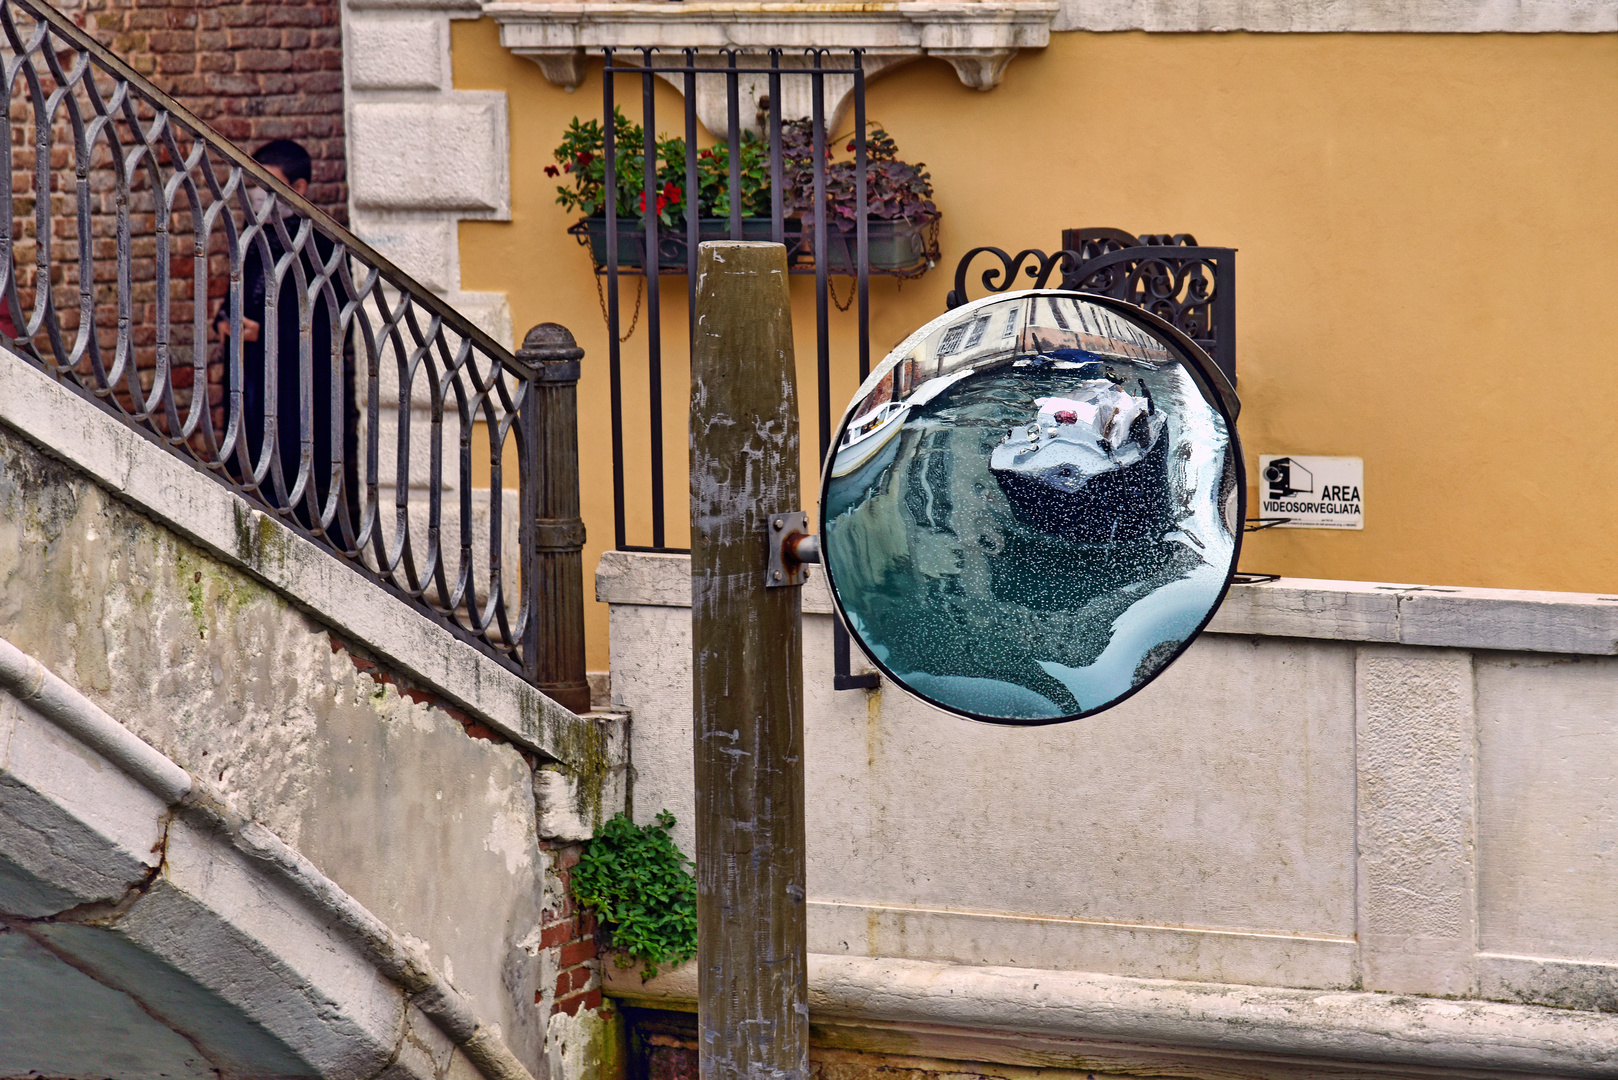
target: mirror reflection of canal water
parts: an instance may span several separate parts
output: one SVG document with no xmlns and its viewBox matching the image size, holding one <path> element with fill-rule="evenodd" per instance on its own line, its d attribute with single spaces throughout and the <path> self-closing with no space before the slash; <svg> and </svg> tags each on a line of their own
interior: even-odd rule
<svg viewBox="0 0 1618 1080">
<path fill-rule="evenodd" d="M 897 681 L 940 706 L 974 717 L 1016 723 L 1049 722 L 1097 711 L 1127 695 L 1167 665 L 1205 622 L 1222 595 L 1237 554 L 1235 443 L 1224 415 L 1207 400 L 1175 351 L 1140 326 L 1077 294 L 1015 293 L 967 306 L 917 332 L 872 373 L 840 431 L 823 492 L 823 558 L 845 621 L 867 652 Z"/>
</svg>

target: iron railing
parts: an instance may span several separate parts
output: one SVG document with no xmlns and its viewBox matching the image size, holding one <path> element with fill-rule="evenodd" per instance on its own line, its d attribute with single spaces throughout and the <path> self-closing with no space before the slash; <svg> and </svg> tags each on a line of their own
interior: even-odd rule
<svg viewBox="0 0 1618 1080">
<path fill-rule="evenodd" d="M 217 134 L 42 0 L 0 0 L 0 24 L 12 133 L 0 155 L 0 336 L 7 347 L 295 530 L 512 670 L 544 686 L 539 557 L 541 443 L 535 395 L 548 356 L 518 358 Z M 504 490 L 514 464 L 519 491 Z"/>
<path fill-rule="evenodd" d="M 1236 376 L 1234 249 L 1200 246 L 1191 234 L 1137 236 L 1113 228 L 1064 229 L 1061 250 L 1050 253 L 1028 248 L 1013 256 L 999 248 L 987 246 L 971 249 L 957 264 L 954 288 L 948 296 L 950 308 L 968 302 L 969 268 L 982 256 L 991 261 L 978 280 L 986 292 L 1002 292 L 1012 288 L 1046 287 L 1059 271 L 1059 288 L 1110 295 L 1156 314 L 1183 331 L 1209 354 L 1234 385 Z"/>
<path fill-rule="evenodd" d="M 604 289 L 602 305 L 608 332 L 615 542 L 620 551 L 685 552 L 670 542 L 666 484 L 663 380 L 668 347 L 664 334 L 661 277 L 687 275 L 688 327 L 694 329 L 697 246 L 706 239 L 766 240 L 787 245 L 789 273 L 814 276 L 816 357 L 815 417 L 820 460 L 824 460 L 833 432 L 831 308 L 857 305 L 854 348 L 862 381 L 870 370 L 870 277 L 914 277 L 932 267 L 939 256 L 936 237 L 939 214 L 931 207 L 898 218 L 874 205 L 885 189 L 872 181 L 874 171 L 887 166 L 873 159 L 865 106 L 865 74 L 860 50 L 811 49 L 789 58 L 781 48 L 750 54 L 730 49 L 707 55 L 685 48 L 678 57 L 646 49 L 603 50 L 604 191 L 615 192 L 620 163 L 615 76 L 639 78 L 641 146 L 632 155 L 643 179 L 638 216 L 622 219 L 609 207 L 599 221 L 581 220 L 572 231 L 587 245 Z M 634 537 L 628 520 L 626 492 L 624 282 L 632 277 L 637 293 L 629 331 L 644 325 L 649 512 Z M 645 163 L 660 160 L 655 91 L 657 78 L 674 83 L 684 94 L 682 191 L 688 211 L 673 228 L 662 227 L 656 209 L 663 182 Z M 696 193 L 701 191 L 703 159 L 714 153 L 699 144 L 698 97 L 703 85 L 723 88 L 723 116 L 706 118 L 724 150 L 726 216 L 704 218 Z M 839 624 L 834 630 L 834 685 L 842 690 L 875 686 L 875 675 L 850 675 L 849 639 Z M 753 154 L 768 175 L 768 209 L 754 203 L 748 216 L 743 175 L 750 134 Z M 834 138 L 837 117 L 828 115 L 829 96 L 848 91 L 848 135 Z M 806 98 L 809 116 L 786 119 L 783 100 Z M 847 301 L 837 298 L 829 278 L 834 274 L 853 278 Z M 837 152 L 851 153 L 851 160 L 833 161 Z M 756 98 L 753 116 L 742 105 Z M 873 266 L 873 245 L 884 254 Z"/>
<path fill-rule="evenodd" d="M 635 76 L 641 83 L 639 123 L 643 144 L 631 153 L 644 185 L 635 218 L 609 212 L 574 226 L 581 243 L 590 245 L 596 269 L 604 284 L 603 309 L 608 327 L 616 548 L 631 551 L 685 552 L 669 542 L 664 454 L 663 376 L 668 343 L 664 340 L 661 277 L 677 273 L 695 279 L 699 243 L 713 239 L 766 240 L 788 245 L 789 273 L 814 276 L 817 381 L 815 415 L 822 459 L 832 435 L 830 308 L 839 301 L 828 279 L 834 274 L 852 277 L 850 303 L 857 304 L 855 342 L 861 379 L 870 371 L 870 276 L 912 277 L 924 272 L 937 260 L 935 209 L 896 220 L 872 216 L 872 168 L 865 103 L 865 78 L 861 50 L 809 49 L 800 60 L 777 49 L 751 54 L 726 49 L 712 55 L 685 48 L 678 59 L 650 48 L 603 51 L 605 191 L 615 192 L 620 162 L 615 76 Z M 644 325 L 648 402 L 649 535 L 631 537 L 625 493 L 623 278 L 632 276 L 638 293 L 630 330 L 639 318 Z M 659 160 L 655 85 L 659 77 L 677 85 L 684 94 L 682 195 L 690 211 L 672 228 L 661 225 L 656 209 L 663 181 L 645 162 Z M 703 159 L 712 154 L 699 141 L 698 96 L 703 81 L 723 86 L 725 108 L 721 123 L 713 124 L 724 153 L 727 215 L 704 218 L 695 194 L 702 186 Z M 827 113 L 829 85 L 849 85 L 849 162 L 833 163 L 836 142 Z M 768 208 L 749 203 L 743 176 L 749 141 L 768 174 Z M 783 91 L 800 101 L 807 97 L 810 115 L 798 121 L 784 118 Z M 855 205 L 835 224 L 837 195 L 827 188 L 841 180 Z M 888 262 L 872 266 L 872 235 L 893 241 Z M 688 327 L 694 326 L 695 290 L 687 287 Z M 787 143 L 793 133 L 808 143 L 796 158 Z M 742 107 L 759 90 L 755 115 Z"/>
</svg>

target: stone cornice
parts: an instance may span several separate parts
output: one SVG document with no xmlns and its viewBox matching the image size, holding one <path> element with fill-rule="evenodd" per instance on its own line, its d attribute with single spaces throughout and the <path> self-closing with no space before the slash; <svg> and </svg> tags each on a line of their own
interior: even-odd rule
<svg viewBox="0 0 1618 1080">
<path fill-rule="evenodd" d="M 499 22 L 504 46 L 537 62 L 552 82 L 571 87 L 583 80 L 585 50 L 656 45 L 665 53 L 689 47 L 708 53 L 732 47 L 755 52 L 778 47 L 792 54 L 807 48 L 864 49 L 868 55 L 867 70 L 916 57 L 933 56 L 950 62 L 966 85 L 985 90 L 998 84 L 1007 64 L 1019 49 L 1045 47 L 1060 5 L 1052 0 L 910 0 L 882 3 L 830 3 L 688 2 L 679 4 L 626 2 L 533 2 L 529 0 L 497 0 L 484 4 L 484 13 Z"/>
</svg>

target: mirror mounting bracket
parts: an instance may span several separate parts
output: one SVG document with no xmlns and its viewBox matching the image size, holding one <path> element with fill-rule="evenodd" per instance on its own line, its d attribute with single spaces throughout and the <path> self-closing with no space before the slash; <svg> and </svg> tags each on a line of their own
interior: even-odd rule
<svg viewBox="0 0 1618 1080">
<path fill-rule="evenodd" d="M 766 573 L 766 587 L 802 586 L 808 579 L 809 571 L 806 564 L 820 563 L 819 538 L 809 533 L 809 522 L 807 512 L 793 510 L 770 515 L 768 543 L 769 557 Z"/>
</svg>

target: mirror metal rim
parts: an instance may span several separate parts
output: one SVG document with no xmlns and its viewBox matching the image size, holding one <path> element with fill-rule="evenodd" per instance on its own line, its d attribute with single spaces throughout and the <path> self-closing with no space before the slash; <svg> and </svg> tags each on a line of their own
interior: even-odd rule
<svg viewBox="0 0 1618 1080">
<path fill-rule="evenodd" d="M 952 309 L 923 325 L 893 347 L 860 385 L 832 431 L 821 473 L 816 532 L 821 538 L 820 559 L 835 616 L 868 661 L 889 682 L 931 706 L 953 716 L 999 727 L 1039 727 L 1085 719 L 1118 706 L 1149 685 L 1179 659 L 1204 630 L 1222 606 L 1239 565 L 1247 508 L 1247 486 L 1245 460 L 1236 422 L 1241 406 L 1234 387 L 1212 359 L 1193 339 L 1164 319 L 1129 302 L 1097 294 L 1059 289 L 1028 289 L 995 293 Z M 1227 425 L 1235 474 L 1236 516 L 1230 565 L 1223 583 L 1207 614 L 1155 674 L 1099 707 L 1064 716 L 1030 719 L 983 716 L 939 701 L 909 686 L 871 653 L 849 619 L 826 553 L 826 517 L 833 463 L 844 432 L 856 405 L 861 402 L 889 360 L 932 333 L 941 323 L 952 322 L 976 310 L 1007 300 L 1043 296 L 1068 297 L 1094 303 L 1162 337 L 1181 354 L 1181 361 L 1209 405 L 1216 410 Z"/>
</svg>

